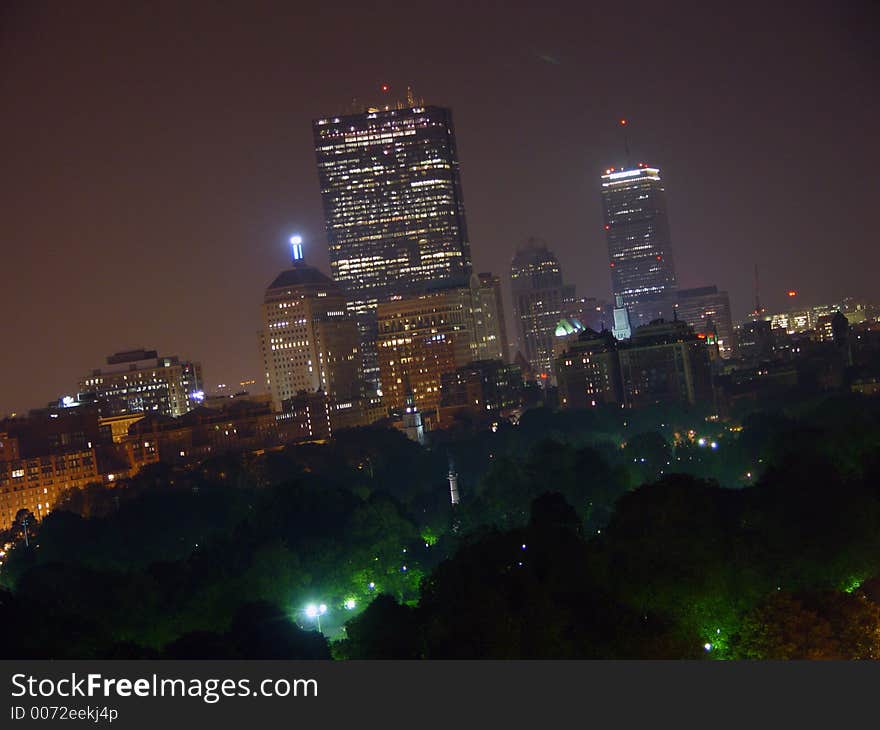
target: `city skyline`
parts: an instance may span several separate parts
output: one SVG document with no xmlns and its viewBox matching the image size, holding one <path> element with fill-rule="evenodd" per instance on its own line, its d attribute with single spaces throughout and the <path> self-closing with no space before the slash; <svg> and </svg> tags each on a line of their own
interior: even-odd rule
<svg viewBox="0 0 880 730">
<path fill-rule="evenodd" d="M 42 15 L 21 5 L 10 11 L 3 45 L 12 62 L 0 76 L 0 89 L 19 102 L 2 123 L 5 141 L 14 142 L 3 190 L 10 209 L 3 232 L 8 297 L 25 314 L 5 319 L 1 336 L 9 349 L 29 344 L 29 359 L 4 358 L 0 411 L 23 411 L 59 396 L 104 353 L 153 345 L 203 363 L 208 385 L 261 377 L 258 356 L 251 344 L 259 324 L 251 302 L 284 264 L 289 234 L 305 236 L 311 262 L 328 272 L 314 162 L 309 165 L 309 120 L 387 82 L 400 95 L 408 82 L 429 101 L 452 108 L 456 119 L 475 270 L 502 273 L 518 245 L 532 234 L 546 239 L 581 296 L 608 296 L 607 267 L 595 177 L 623 156 L 614 122 L 621 112 L 631 119 L 630 143 L 636 158 L 646 158 L 664 171 L 681 288 L 713 284 L 730 293 L 735 322 L 751 309 L 754 262 L 761 267 L 762 299 L 770 312 L 788 305 L 784 292 L 795 287 L 811 305 L 852 294 L 871 297 L 877 253 L 867 224 L 876 141 L 867 135 L 871 98 L 861 92 L 872 75 L 866 47 L 853 17 L 806 11 L 796 49 L 830 32 L 820 46 L 828 63 L 810 84 L 770 50 L 769 35 L 782 19 L 771 13 L 765 30 L 747 29 L 758 50 L 745 59 L 745 79 L 736 82 L 733 65 L 719 67 L 728 92 L 758 103 L 730 105 L 723 95 L 690 98 L 680 82 L 663 86 L 669 105 L 656 114 L 656 93 L 646 79 L 624 98 L 609 82 L 590 78 L 604 102 L 569 112 L 578 123 L 549 145 L 541 135 L 571 101 L 570 84 L 588 61 L 560 26 L 539 15 L 532 26 L 540 52 L 516 51 L 494 39 L 495 60 L 463 86 L 468 50 L 438 77 L 408 45 L 406 72 L 381 60 L 353 71 L 337 59 L 314 79 L 283 66 L 281 51 L 263 51 L 245 68 L 222 66 L 218 75 L 204 67 L 226 46 L 209 32 L 194 49 L 195 58 L 176 56 L 153 66 L 153 52 L 135 42 L 144 28 L 112 23 L 114 39 L 89 20 L 89 11 L 115 20 L 112 9 L 87 10 L 85 20 L 95 44 L 67 44 L 61 35 L 67 11 Z M 16 52 L 40 32 L 71 58 L 62 82 L 51 79 L 49 65 Z M 830 108 L 794 125 L 770 125 L 766 120 L 812 96 L 813 82 L 826 92 Z M 478 85 L 497 80 L 517 112 L 506 125 Z M 94 87 L 83 93 L 82 82 L 98 58 L 121 48 L 126 61 L 117 69 L 101 68 Z M 686 82 L 705 78 L 680 55 L 661 62 L 656 75 L 686 69 Z M 58 115 L 56 109 L 77 92 L 94 115 Z M 757 78 L 762 59 L 773 59 L 771 78 L 794 80 L 782 90 Z M 273 30 L 263 21 L 235 38 L 246 47 Z M 274 93 L 293 78 L 301 87 L 293 108 Z M 176 99 L 184 89 L 192 93 L 177 111 L 167 104 L 153 111 L 153 97 Z M 846 191 L 831 186 L 844 158 L 851 184 Z M 62 346 L 70 364 L 60 368 L 51 353 Z M 37 99 L 21 92 L 29 83 L 46 89 Z M 485 33 L 489 19 L 479 15 L 470 32 Z M 131 96 L 128 80 L 142 84 L 147 94 Z M 783 165 L 790 174 L 784 186 L 772 172 Z M 229 95 L 238 94 L 247 110 L 235 112 Z M 183 13 L 170 37 L 194 19 Z M 132 19 L 151 28 L 156 19 L 133 14 Z M 253 73 L 267 67 L 273 71 L 257 83 Z M 219 328 L 205 326 L 216 315 L 225 323 Z M 204 89 L 192 90 L 193 78 L 205 79 Z M 696 12 L 691 27 L 710 21 Z M 848 128 L 845 137 L 835 131 L 843 118 Z M 435 47 L 441 37 L 429 36 L 422 43 Z M 850 56 L 834 50 L 845 39 Z M 616 80 L 637 78 L 627 68 Z M 847 81 L 838 89 L 830 83 L 842 75 Z M 669 34 L 662 27 L 650 47 Z M 827 265 L 832 250 L 842 264 Z M 736 27 L 745 18 L 723 20 Z M 255 129 L 269 132 L 256 142 Z"/>
</svg>

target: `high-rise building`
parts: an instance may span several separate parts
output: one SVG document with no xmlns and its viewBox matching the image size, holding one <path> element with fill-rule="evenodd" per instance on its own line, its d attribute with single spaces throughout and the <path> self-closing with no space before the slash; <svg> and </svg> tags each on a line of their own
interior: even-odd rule
<svg viewBox="0 0 880 730">
<path fill-rule="evenodd" d="M 283 403 L 302 392 L 311 393 L 321 391 L 333 400 L 352 399 L 357 396 L 360 379 L 359 339 L 356 321 L 346 308 L 346 299 L 340 287 L 317 268 L 307 265 L 302 257 L 301 245 L 294 245 L 294 259 L 292 267 L 280 273 L 267 288 L 262 307 L 263 328 L 259 335 L 266 382 L 275 410 L 280 411 Z"/>
<path fill-rule="evenodd" d="M 602 198 L 613 294 L 621 296 L 634 328 L 659 318 L 671 319 L 673 302 L 671 296 L 677 286 L 667 215 L 666 196 L 659 169 L 639 163 L 636 167 L 627 169 L 609 168 L 602 177 Z"/>
<path fill-rule="evenodd" d="M 717 344 L 721 358 L 732 358 L 735 354 L 735 343 L 729 297 L 726 291 L 718 292 L 717 285 L 676 291 L 675 307 L 677 318 L 692 326 L 699 337 L 704 337 L 713 344 Z"/>
<path fill-rule="evenodd" d="M 317 119 L 313 125 L 318 172 L 325 219 L 332 278 L 344 289 L 350 310 L 359 316 L 366 378 L 377 382 L 378 373 L 375 346 L 375 307 L 394 296 L 407 296 L 440 286 L 467 286 L 472 268 L 451 110 L 434 106 L 421 106 L 410 96 L 408 105 L 368 109 L 361 113 Z"/>
<path fill-rule="evenodd" d="M 511 287 L 519 339 L 519 348 L 532 371 L 542 380 L 551 377 L 553 367 L 554 341 L 556 327 L 563 315 L 566 301 L 569 297 L 570 289 L 564 286 L 560 267 L 556 257 L 542 240 L 531 238 L 514 256 L 511 266 Z"/>
<path fill-rule="evenodd" d="M 106 358 L 107 367 L 93 370 L 91 374 L 80 380 L 79 387 L 81 394 L 87 394 L 97 403 L 101 417 L 108 417 L 136 413 L 155 413 L 172 417 L 181 416 L 199 405 L 204 397 L 201 364 L 194 362 L 182 361 L 177 357 L 158 357 L 157 351 L 144 349 L 117 353 Z"/>
<path fill-rule="evenodd" d="M 508 361 L 510 356 L 506 328 L 500 278 L 490 273 L 481 273 L 472 277 L 472 288 L 474 292 L 474 318 L 476 345 L 475 359 Z"/>
<path fill-rule="evenodd" d="M 473 313 L 473 290 L 469 288 L 442 289 L 412 297 L 396 299 L 378 305 L 378 333 L 377 346 L 383 396 L 389 408 L 403 409 L 410 391 L 417 409 L 423 412 L 438 409 L 441 398 L 441 376 L 473 361 L 476 350 Z"/>
</svg>

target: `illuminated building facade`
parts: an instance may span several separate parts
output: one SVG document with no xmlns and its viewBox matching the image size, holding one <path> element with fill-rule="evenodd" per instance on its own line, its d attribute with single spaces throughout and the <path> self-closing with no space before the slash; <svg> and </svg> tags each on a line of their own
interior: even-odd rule
<svg viewBox="0 0 880 730">
<path fill-rule="evenodd" d="M 128 465 L 112 446 L 109 428 L 100 426 L 96 406 L 71 408 L 34 410 L 27 417 L 11 418 L 0 421 L 0 530 L 8 528 L 19 510 L 28 509 L 39 521 L 55 507 L 57 500 L 65 490 L 84 487 L 91 483 L 112 481 L 119 472 L 127 472 Z"/>
<path fill-rule="evenodd" d="M 408 298 L 381 303 L 378 308 L 378 333 L 377 346 L 383 396 L 389 408 L 402 409 L 406 403 L 407 393 L 411 391 L 415 406 L 422 412 L 437 409 L 441 399 L 441 376 L 474 360 L 475 344 L 472 288 L 444 289 Z"/>
<path fill-rule="evenodd" d="M 631 169 L 608 169 L 602 177 L 602 199 L 613 294 L 619 295 L 629 311 L 630 320 L 634 328 L 659 318 L 672 319 L 672 303 L 671 296 L 677 286 L 668 223 L 665 190 L 658 169 L 641 164 Z"/>
<path fill-rule="evenodd" d="M 104 481 L 104 476 L 100 473 L 95 447 L 87 450 L 44 455 L 37 457 L 0 462 L 0 530 L 9 528 L 19 510 L 27 509 L 39 520 L 46 516 L 54 507 L 58 498 L 65 490 L 84 487 L 91 483 Z M 0 441 L 5 437 L 0 433 Z"/>
<path fill-rule="evenodd" d="M 312 124 L 332 276 L 346 293 L 349 309 L 359 316 L 366 378 L 376 381 L 375 340 L 375 307 L 393 296 L 406 296 L 438 286 L 465 287 L 471 274 L 471 259 L 459 173 L 459 167 L 451 110 L 434 106 L 419 106 L 411 98 L 409 106 L 374 108 L 358 114 L 318 119 Z"/>
<path fill-rule="evenodd" d="M 474 295 L 474 305 L 473 303 L 476 348 L 475 358 L 481 360 L 491 360 L 495 359 L 505 361 L 509 360 L 509 347 L 506 329 L 500 277 L 487 273 L 481 273 L 472 277 L 471 284 Z"/>
<path fill-rule="evenodd" d="M 543 241 L 533 238 L 518 250 L 511 263 L 511 286 L 515 316 L 518 329 L 520 350 L 532 371 L 541 379 L 548 379 L 552 373 L 554 341 L 556 327 L 563 315 L 566 300 L 570 297 L 571 289 L 564 286 L 560 267 L 556 257 Z"/>
<path fill-rule="evenodd" d="M 181 416 L 199 405 L 204 396 L 200 363 L 183 361 L 176 357 L 158 357 L 156 350 L 133 350 L 114 354 L 107 358 L 107 367 L 95 370 L 79 382 L 80 392 L 92 395 L 99 408 L 101 416 L 108 417 L 137 413 L 157 413 L 173 417 Z"/>
<path fill-rule="evenodd" d="M 621 295 L 617 294 L 615 297 L 615 305 L 613 309 L 613 322 L 612 333 L 615 338 L 619 340 L 625 340 L 630 338 L 632 334 L 632 328 L 628 308 L 624 303 Z"/>
<path fill-rule="evenodd" d="M 295 258 L 292 268 L 281 272 L 266 289 L 262 309 L 263 328 L 259 334 L 266 384 L 276 411 L 282 410 L 282 403 L 302 392 L 311 393 L 322 391 L 333 399 L 351 400 L 357 395 L 360 379 L 359 335 L 355 319 L 347 310 L 345 296 L 339 286 L 316 268 L 306 264 L 302 258 Z M 301 248 L 296 255 L 301 257 Z"/>
<path fill-rule="evenodd" d="M 719 292 L 716 285 L 676 291 L 675 307 L 677 318 L 693 327 L 698 336 L 705 337 L 710 344 L 717 344 L 720 355 L 725 359 L 734 357 L 736 352 L 732 319 L 728 294 L 724 291 Z"/>
<path fill-rule="evenodd" d="M 280 413 L 273 411 L 271 401 L 230 399 L 228 404 L 217 407 L 200 407 L 177 419 L 150 414 L 132 425 L 123 443 L 133 471 L 147 464 L 158 462 L 169 464 L 188 464 L 204 460 L 214 455 L 266 449 L 297 441 L 323 439 L 329 435 L 328 415 L 329 409 L 328 399 L 322 392 L 299 395 L 284 402 L 285 410 Z"/>
<path fill-rule="evenodd" d="M 557 358 L 556 367 L 560 407 L 568 409 L 582 409 L 610 403 L 614 404 L 623 402 L 623 395 L 617 346 L 617 342 L 612 334 L 607 330 L 600 332 L 589 329 L 580 332 L 573 341 L 569 341 L 567 349 Z"/>
</svg>

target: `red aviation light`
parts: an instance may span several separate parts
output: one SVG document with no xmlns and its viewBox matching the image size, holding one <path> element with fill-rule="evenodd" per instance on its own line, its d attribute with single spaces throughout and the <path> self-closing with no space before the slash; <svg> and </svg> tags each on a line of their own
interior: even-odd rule
<svg viewBox="0 0 880 730">
<path fill-rule="evenodd" d="M 627 125 L 627 121 L 625 118 L 621 118 L 619 123 L 621 127 L 622 126 L 626 126 Z"/>
<path fill-rule="evenodd" d="M 610 225 L 609 224 L 605 224 L 604 228 L 606 229 L 604 230 L 608 230 L 610 229 Z"/>
<path fill-rule="evenodd" d="M 793 297 L 797 296 L 797 291 L 795 290 L 790 290 L 787 292 L 787 296 L 789 297 Z"/>
<path fill-rule="evenodd" d="M 382 84 L 381 87 L 381 91 L 383 92 L 387 92 L 390 90 L 390 86 L 387 84 Z"/>
</svg>

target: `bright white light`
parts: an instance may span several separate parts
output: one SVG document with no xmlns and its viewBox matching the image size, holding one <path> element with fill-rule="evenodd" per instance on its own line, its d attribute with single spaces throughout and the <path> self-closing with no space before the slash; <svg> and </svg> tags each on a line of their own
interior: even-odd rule
<svg viewBox="0 0 880 730">
<path fill-rule="evenodd" d="M 305 609 L 306 616 L 312 619 L 316 618 L 319 614 L 319 610 L 317 605 L 313 604 L 308 604 Z"/>
<path fill-rule="evenodd" d="M 717 449 L 718 447 L 718 446 L 717 442 L 712 441 L 710 445 L 712 449 Z"/>
<path fill-rule="evenodd" d="M 712 645 L 709 643 L 705 643 L 704 645 L 704 649 L 707 651 L 709 651 L 712 649 Z"/>
<path fill-rule="evenodd" d="M 701 438 L 698 439 L 698 445 L 701 446 L 701 447 L 706 445 L 706 439 L 701 437 Z"/>
<path fill-rule="evenodd" d="M 355 599 L 349 598 L 344 603 L 344 605 L 345 609 L 350 610 L 354 610 L 356 606 L 356 602 Z"/>
<path fill-rule="evenodd" d="M 294 261 L 300 261 L 304 259 L 303 246 L 303 238 L 299 235 L 294 235 L 289 238 L 292 248 L 292 257 Z"/>
</svg>

